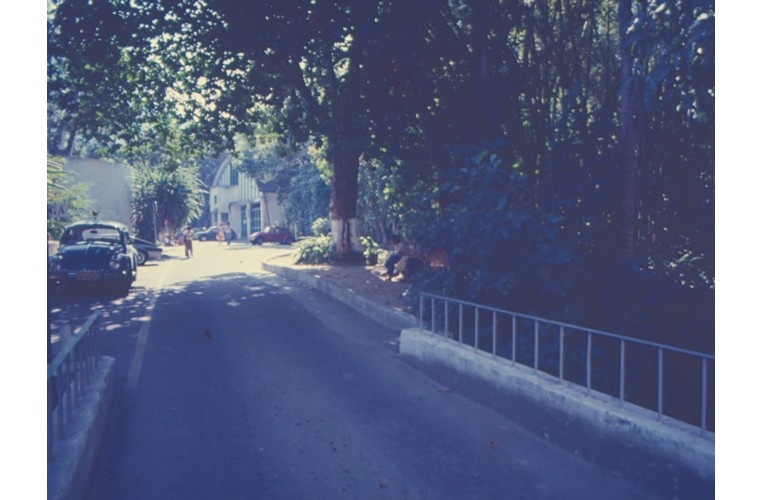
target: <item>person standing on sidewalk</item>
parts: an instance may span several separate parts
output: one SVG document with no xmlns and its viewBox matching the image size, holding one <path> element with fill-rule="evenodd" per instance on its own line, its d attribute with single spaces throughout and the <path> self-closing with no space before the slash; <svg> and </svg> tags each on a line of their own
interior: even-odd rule
<svg viewBox="0 0 762 500">
<path fill-rule="evenodd" d="M 193 231 L 189 225 L 183 235 L 183 240 L 185 248 L 185 255 L 187 259 L 193 257 Z"/>
</svg>

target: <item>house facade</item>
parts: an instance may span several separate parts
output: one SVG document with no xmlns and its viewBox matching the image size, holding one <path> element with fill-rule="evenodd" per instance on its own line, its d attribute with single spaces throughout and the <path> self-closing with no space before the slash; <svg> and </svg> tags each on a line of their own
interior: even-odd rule
<svg viewBox="0 0 762 500">
<path fill-rule="evenodd" d="M 230 155 L 226 155 L 221 162 L 216 172 L 209 192 L 210 214 L 212 226 L 221 223 L 230 223 L 231 227 L 238 235 L 239 239 L 243 239 L 267 226 L 286 225 L 283 207 L 278 203 L 276 186 L 272 183 L 262 183 L 233 167 Z"/>
</svg>

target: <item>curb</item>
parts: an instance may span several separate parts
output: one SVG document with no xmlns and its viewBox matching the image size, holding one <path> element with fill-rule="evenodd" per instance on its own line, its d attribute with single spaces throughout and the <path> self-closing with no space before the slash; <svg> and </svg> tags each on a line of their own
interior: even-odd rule
<svg viewBox="0 0 762 500">
<path fill-rule="evenodd" d="M 263 262 L 261 267 L 267 271 L 284 277 L 290 280 L 298 282 L 320 291 L 349 306 L 361 314 L 388 328 L 400 330 L 417 326 L 418 320 L 413 315 L 388 308 L 381 307 L 376 303 L 320 278 L 301 271 L 286 267 Z"/>
</svg>

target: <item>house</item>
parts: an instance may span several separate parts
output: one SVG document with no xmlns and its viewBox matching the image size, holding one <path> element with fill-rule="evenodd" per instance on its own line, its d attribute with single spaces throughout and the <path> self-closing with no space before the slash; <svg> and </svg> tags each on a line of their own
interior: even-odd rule
<svg viewBox="0 0 762 500">
<path fill-rule="evenodd" d="M 274 183 L 263 183 L 236 169 L 232 164 L 231 155 L 225 155 L 217 169 L 209 191 L 210 214 L 212 225 L 216 225 L 220 222 L 228 222 L 241 240 L 267 226 L 286 225 L 284 208 L 278 203 L 276 187 Z"/>
</svg>

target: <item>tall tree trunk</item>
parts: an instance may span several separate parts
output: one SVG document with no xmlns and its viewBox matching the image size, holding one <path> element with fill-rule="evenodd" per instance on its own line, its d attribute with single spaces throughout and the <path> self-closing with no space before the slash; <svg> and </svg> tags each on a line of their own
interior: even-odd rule
<svg viewBox="0 0 762 500">
<path fill-rule="evenodd" d="M 623 219 L 621 223 L 621 252 L 620 257 L 624 260 L 632 260 L 635 256 L 636 236 L 636 192 L 638 165 L 637 117 L 635 105 L 638 94 L 638 87 L 633 70 L 633 61 L 626 38 L 627 30 L 632 20 L 632 0 L 620 0 L 618 9 L 620 40 L 621 82 L 620 109 L 620 150 L 623 168 L 621 208 Z"/>
<path fill-rule="evenodd" d="M 345 141 L 340 140 L 329 140 L 329 159 L 332 166 L 331 211 L 331 223 L 333 239 L 338 260 L 343 261 L 353 261 L 361 259 L 363 250 L 357 236 L 357 211 L 358 189 L 359 156 L 351 145 Z"/>
</svg>

